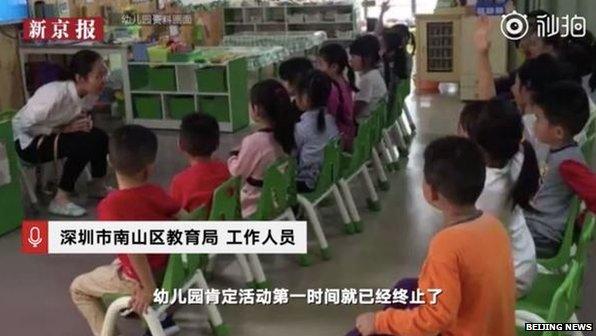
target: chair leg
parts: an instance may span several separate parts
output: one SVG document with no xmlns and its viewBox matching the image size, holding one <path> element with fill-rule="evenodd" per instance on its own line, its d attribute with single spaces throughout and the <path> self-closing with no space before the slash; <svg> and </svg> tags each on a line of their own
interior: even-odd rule
<svg viewBox="0 0 596 336">
<path fill-rule="evenodd" d="M 379 189 L 384 191 L 389 190 L 389 182 L 379 156 L 378 151 L 374 148 L 372 148 L 372 156 L 373 166 L 375 171 L 378 178 Z"/>
<path fill-rule="evenodd" d="M 390 128 L 388 128 L 383 130 L 383 138 L 389 151 L 391 158 L 392 169 L 396 172 L 399 168 L 399 152 L 398 148 L 394 142 L 390 135 Z"/>
<path fill-rule="evenodd" d="M 255 280 L 247 259 L 246 255 L 242 254 L 236 254 L 236 257 L 239 264 L 247 285 L 247 287 L 252 288 L 256 287 L 255 286 Z"/>
<path fill-rule="evenodd" d="M 413 118 L 407 105 L 404 98 L 403 106 L 403 110 L 407 118 L 409 126 L 413 133 L 417 132 L 416 131 L 416 126 L 414 122 Z"/>
<path fill-rule="evenodd" d="M 568 322 L 571 323 L 579 323 L 578 317 L 577 317 L 576 313 L 573 313 Z M 584 335 L 583 332 L 579 331 L 572 331 L 570 334 L 570 335 L 575 336 L 582 336 Z"/>
<path fill-rule="evenodd" d="M 261 263 L 257 254 L 248 254 L 247 257 L 253 273 L 255 278 L 255 288 L 260 289 L 271 288 L 270 284 L 267 280 Z"/>
<path fill-rule="evenodd" d="M 356 232 L 362 232 L 362 222 L 358 211 L 355 204 L 352 193 L 346 180 L 342 178 L 338 182 L 339 187 L 341 191 L 345 198 L 348 211 L 353 221 Z"/>
<path fill-rule="evenodd" d="M 208 260 L 207 264 L 205 268 L 205 277 L 210 280 L 212 280 L 214 275 L 215 262 L 217 255 L 215 254 L 210 254 L 208 258 Z"/>
<path fill-rule="evenodd" d="M 402 113 L 401 118 L 402 123 L 404 126 L 408 135 L 408 137 L 410 140 L 413 136 L 413 132 L 411 129 L 405 113 Z"/>
<path fill-rule="evenodd" d="M 298 195 L 297 198 L 299 204 L 305 209 L 308 220 L 312 227 L 318 240 L 323 260 L 330 260 L 330 253 L 328 243 L 325 236 L 315 208 L 306 198 L 301 195 Z"/>
<path fill-rule="evenodd" d="M 229 327 L 224 323 L 220 313 L 216 305 L 212 304 L 206 304 L 205 306 L 207 310 L 209 319 L 213 329 L 215 336 L 224 336 L 229 334 Z M 198 268 L 196 275 L 196 284 L 205 291 L 209 289 L 205 278 L 202 271 Z"/>
<path fill-rule="evenodd" d="M 396 120 L 390 128 L 394 129 L 397 136 L 398 146 L 398 148 L 402 156 L 406 156 L 410 153 L 409 152 L 406 140 L 405 142 L 405 137 L 402 130 L 401 129 L 397 120 Z"/>
<path fill-rule="evenodd" d="M 38 208 L 37 207 L 39 203 L 35 190 L 32 184 L 23 167 L 21 166 L 19 169 L 21 173 L 21 178 L 24 185 L 29 198 L 34 208 Z"/>
<path fill-rule="evenodd" d="M 404 123 L 403 122 L 401 115 L 397 118 L 397 122 L 402 134 L 404 139 L 408 144 L 409 140 L 409 133 Z"/>
<path fill-rule="evenodd" d="M 146 312 L 143 314 L 143 318 L 149 330 L 153 336 L 166 336 L 165 331 L 164 331 L 160 321 L 158 315 L 152 307 L 148 307 Z"/>
<path fill-rule="evenodd" d="M 367 198 L 367 202 L 368 208 L 372 211 L 380 211 L 380 203 L 378 195 L 375 190 L 373 182 L 368 170 L 365 165 L 362 170 L 363 179 L 366 187 L 369 193 L 369 198 Z"/>
<path fill-rule="evenodd" d="M 346 206 L 337 186 L 333 184 L 332 188 L 332 192 L 338 207 L 345 229 L 346 234 L 354 234 L 356 231 L 354 224 L 351 219 L 346 208 Z"/>
</svg>

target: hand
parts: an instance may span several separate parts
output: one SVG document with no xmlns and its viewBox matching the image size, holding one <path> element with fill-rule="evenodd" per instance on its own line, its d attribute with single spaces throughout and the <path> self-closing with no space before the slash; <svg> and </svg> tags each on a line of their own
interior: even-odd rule
<svg viewBox="0 0 596 336">
<path fill-rule="evenodd" d="M 362 335 L 362 336 L 366 336 L 373 335 L 375 331 L 375 317 L 374 313 L 370 312 L 368 313 L 362 314 L 357 317 L 356 322 L 356 326 L 358 330 Z"/>
<path fill-rule="evenodd" d="M 486 53 L 490 48 L 491 43 L 490 42 L 491 22 L 487 16 L 481 16 L 477 18 L 476 26 L 476 30 L 473 38 L 475 46 L 477 51 L 481 53 Z"/>
<path fill-rule="evenodd" d="M 84 132 L 88 132 L 92 129 L 93 125 L 93 123 L 90 116 L 83 116 L 85 117 L 80 117 L 76 118 L 73 120 L 68 124 L 61 129 L 62 132 L 65 133 Z"/>
<path fill-rule="evenodd" d="M 133 295 L 129 303 L 129 308 L 131 309 L 140 316 L 144 314 L 153 301 L 153 293 L 155 290 L 155 288 L 144 288 L 139 285 L 138 284 L 133 293 Z"/>
<path fill-rule="evenodd" d="M 390 3 L 389 5 L 390 0 L 386 0 L 382 2 L 381 5 L 380 9 L 383 13 L 387 12 L 390 7 Z"/>
</svg>

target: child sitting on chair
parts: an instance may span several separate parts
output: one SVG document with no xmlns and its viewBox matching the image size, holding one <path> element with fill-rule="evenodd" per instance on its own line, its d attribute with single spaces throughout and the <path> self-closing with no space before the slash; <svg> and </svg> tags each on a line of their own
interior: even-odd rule
<svg viewBox="0 0 596 336">
<path fill-rule="evenodd" d="M 182 121 L 181 126 L 178 145 L 186 158 L 190 166 L 175 176 L 171 183 L 170 191 L 172 198 L 186 210 L 191 211 L 203 205 L 210 207 L 213 192 L 220 185 L 230 178 L 229 172 L 226 163 L 211 157 L 219 145 L 219 126 L 215 118 L 209 115 L 201 113 L 194 113 L 184 117 Z"/>
<path fill-rule="evenodd" d="M 408 292 L 408 304 L 391 306 L 382 311 L 360 315 L 356 320 L 356 328 L 348 335 L 408 335 L 412 336 L 433 335 L 464 335 L 487 336 L 492 335 L 515 336 L 515 283 L 510 242 L 506 230 L 498 219 L 477 209 L 475 204 L 483 189 L 486 175 L 484 159 L 478 147 L 471 141 L 460 137 L 448 136 L 432 142 L 424 152 L 424 174 L 423 193 L 425 200 L 443 214 L 443 227 L 431 240 L 427 256 L 418 279 L 404 279 L 395 286 Z M 414 306 L 411 292 L 419 289 L 423 295 L 424 304 Z M 438 295 L 435 289 L 441 290 Z"/>
<path fill-rule="evenodd" d="M 119 189 L 110 193 L 97 207 L 98 219 L 103 221 L 166 220 L 174 220 L 180 211 L 179 205 L 167 195 L 163 188 L 147 183 L 152 172 L 158 146 L 157 138 L 153 132 L 146 128 L 136 125 L 127 125 L 116 130 L 109 141 L 109 161 L 116 173 Z M 94 335 L 100 336 L 106 313 L 102 304 L 102 296 L 109 294 L 131 295 L 130 307 L 141 316 L 152 303 L 154 292 L 168 261 L 168 254 L 120 254 L 114 263 L 99 267 L 74 279 L 70 287 L 72 300 L 87 321 Z"/>
</svg>

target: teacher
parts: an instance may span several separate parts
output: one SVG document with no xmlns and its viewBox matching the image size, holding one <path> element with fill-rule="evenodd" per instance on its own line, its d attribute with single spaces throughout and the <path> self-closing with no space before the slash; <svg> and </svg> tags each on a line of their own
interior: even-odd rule
<svg viewBox="0 0 596 336">
<path fill-rule="evenodd" d="M 12 120 L 16 149 L 21 159 L 27 162 L 37 164 L 65 158 L 64 164 L 56 195 L 50 203 L 48 212 L 58 215 L 72 217 L 83 216 L 86 212 L 84 208 L 73 203 L 70 199 L 70 195 L 74 190 L 75 182 L 88 163 L 91 167 L 91 174 L 93 178 L 89 187 L 89 196 L 100 198 L 105 196 L 107 189 L 104 182 L 107 170 L 108 137 L 105 132 L 93 126 L 92 118 L 88 113 L 104 88 L 108 71 L 103 59 L 98 53 L 88 50 L 81 50 L 72 57 L 65 81 L 50 82 L 39 88 Z"/>
</svg>

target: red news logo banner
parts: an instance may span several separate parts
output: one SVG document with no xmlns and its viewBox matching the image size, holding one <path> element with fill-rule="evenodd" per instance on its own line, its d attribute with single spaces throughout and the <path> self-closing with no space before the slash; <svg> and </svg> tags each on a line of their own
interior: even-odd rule
<svg viewBox="0 0 596 336">
<path fill-rule="evenodd" d="M 26 19 L 23 24 L 24 29 L 23 40 L 48 41 L 66 40 L 71 41 L 103 41 L 104 35 L 104 22 L 102 17 L 79 17 L 77 18 L 54 18 L 32 19 Z"/>
</svg>

